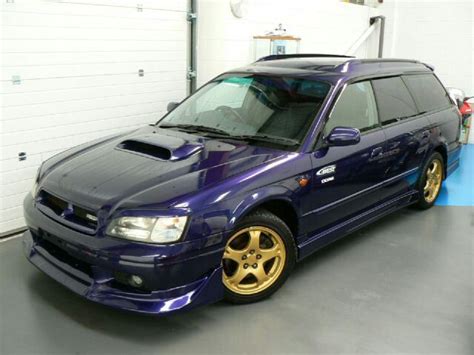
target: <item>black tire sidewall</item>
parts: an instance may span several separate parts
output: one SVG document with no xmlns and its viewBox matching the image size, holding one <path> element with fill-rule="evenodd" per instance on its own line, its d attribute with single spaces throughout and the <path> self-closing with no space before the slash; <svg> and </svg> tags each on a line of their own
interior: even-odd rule
<svg viewBox="0 0 474 355">
<path fill-rule="evenodd" d="M 277 232 L 283 241 L 286 251 L 286 258 L 284 267 L 278 279 L 268 288 L 254 295 L 244 295 L 238 294 L 230 290 L 224 285 L 224 299 L 232 303 L 243 304 L 256 302 L 265 299 L 278 290 L 286 280 L 291 272 L 296 262 L 297 251 L 293 235 L 288 226 L 279 218 L 275 215 L 265 210 L 258 210 L 248 215 L 238 222 L 229 237 L 231 236 L 239 230 L 253 226 L 260 226 L 269 228 Z"/>
</svg>

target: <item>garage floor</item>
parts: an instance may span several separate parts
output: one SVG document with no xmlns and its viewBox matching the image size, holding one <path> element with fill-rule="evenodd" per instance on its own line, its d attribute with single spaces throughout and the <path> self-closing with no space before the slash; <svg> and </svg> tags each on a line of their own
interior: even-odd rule
<svg viewBox="0 0 474 355">
<path fill-rule="evenodd" d="M 83 354 L 196 353 L 219 354 L 242 353 L 255 354 L 274 353 L 359 353 L 474 354 L 473 265 L 473 236 L 474 212 L 472 207 L 434 207 L 426 212 L 404 209 L 319 252 L 299 265 L 283 288 L 269 300 L 254 305 L 236 306 L 220 303 L 168 318 L 157 318 L 109 309 L 80 298 L 30 265 L 22 255 L 20 237 L 0 244 L 0 354 Z"/>
</svg>

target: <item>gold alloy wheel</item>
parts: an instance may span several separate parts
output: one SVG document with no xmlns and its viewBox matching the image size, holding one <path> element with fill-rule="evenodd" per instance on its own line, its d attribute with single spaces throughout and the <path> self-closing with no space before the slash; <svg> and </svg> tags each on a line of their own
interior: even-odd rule
<svg viewBox="0 0 474 355">
<path fill-rule="evenodd" d="M 261 226 L 254 226 L 242 229 L 235 233 L 229 240 L 224 250 L 223 263 L 223 281 L 225 286 L 230 290 L 235 293 L 243 295 L 252 295 L 263 291 L 270 287 L 279 277 L 283 271 L 286 259 L 286 251 L 284 243 L 279 234 L 269 228 Z"/>
<path fill-rule="evenodd" d="M 443 174 L 442 169 L 442 164 L 440 160 L 434 159 L 431 163 L 427 170 L 426 175 L 426 182 L 424 188 L 424 198 L 427 203 L 432 203 L 437 196 L 441 186 Z"/>
</svg>

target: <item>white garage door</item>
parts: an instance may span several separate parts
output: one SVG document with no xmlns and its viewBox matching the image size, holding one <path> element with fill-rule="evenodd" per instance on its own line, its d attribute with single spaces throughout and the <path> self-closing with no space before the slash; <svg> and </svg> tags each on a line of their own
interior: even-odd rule
<svg viewBox="0 0 474 355">
<path fill-rule="evenodd" d="M 1 5 L 1 102 L 0 235 L 24 226 L 22 214 L 22 200 L 32 186 L 36 170 L 41 162 L 54 154 L 87 141 L 119 131 L 135 128 L 154 121 L 162 115 L 169 101 L 179 101 L 186 96 L 187 41 L 186 0 L 140 0 L 141 5 L 137 5 L 137 0 L 79 0 L 75 1 L 47 0 L 4 0 Z M 27 159 L 20 160 L 20 154 Z"/>
</svg>

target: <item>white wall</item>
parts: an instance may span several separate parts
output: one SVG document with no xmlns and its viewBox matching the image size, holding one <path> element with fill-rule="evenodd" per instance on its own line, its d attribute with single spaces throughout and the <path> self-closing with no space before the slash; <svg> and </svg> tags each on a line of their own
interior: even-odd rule
<svg viewBox="0 0 474 355">
<path fill-rule="evenodd" d="M 321 53 L 344 54 L 369 26 L 369 18 L 377 14 L 377 9 L 363 6 L 344 3 L 338 0 L 248 0 L 248 15 L 240 19 L 234 17 L 230 11 L 229 0 L 198 0 L 198 37 L 199 41 L 198 56 L 198 85 L 201 85 L 221 72 L 242 66 L 254 61 L 253 48 L 253 36 L 264 34 L 268 31 L 272 30 L 280 23 L 287 29 L 287 33 L 302 38 L 300 53 Z M 376 57 L 377 51 L 378 30 L 372 34 L 372 39 L 357 52 L 358 57 Z"/>
<path fill-rule="evenodd" d="M 187 0 L 16 0 L 10 3 L 5 0 L 0 3 L 1 17 L 0 61 L 1 68 L 0 85 L 0 140 L 0 234 L 24 226 L 21 203 L 24 197 L 31 187 L 36 170 L 41 162 L 59 151 L 110 133 L 136 127 L 154 121 L 163 114 L 168 101 L 180 101 L 186 94 L 187 24 L 186 18 Z M 367 7 L 342 3 L 338 0 L 249 0 L 248 17 L 236 20 L 231 13 L 228 0 L 198 0 L 199 6 L 198 84 L 202 84 L 221 72 L 254 61 L 252 36 L 263 34 L 281 23 L 288 29 L 288 33 L 302 37 L 301 52 L 344 53 L 369 26 L 369 17 L 377 12 Z M 375 56 L 377 33 L 372 41 L 357 53 L 362 56 Z M 25 151 L 28 159 L 19 162 L 17 155 Z M 138 77 L 138 69 L 144 69 L 145 77 Z M 15 75 L 21 79 L 19 83 L 12 82 Z M 143 4 L 143 11 L 138 11 L 137 4 Z"/>
<path fill-rule="evenodd" d="M 386 42 L 385 51 L 386 56 L 417 59 L 434 65 L 437 73 L 445 85 L 461 88 L 469 95 L 474 95 L 474 4 L 474 0 L 385 0 L 383 5 L 379 8 L 383 14 L 387 16 Z"/>
<path fill-rule="evenodd" d="M 83 0 L 65 1 L 16 0 L 10 4 L 3 0 L 1 4 L 0 75 L 0 234 L 24 226 L 21 203 L 32 185 L 36 171 L 41 161 L 58 152 L 101 136 L 155 122 L 164 112 L 168 101 L 179 101 L 186 95 L 187 41 L 187 0 Z M 26 152 L 28 160 L 18 161 L 18 152 Z M 21 82 L 16 85 L 11 79 L 19 75 Z M 143 11 L 137 10 L 137 3 L 143 4 Z M 144 69 L 144 77 L 138 75 L 139 69 Z"/>
</svg>

